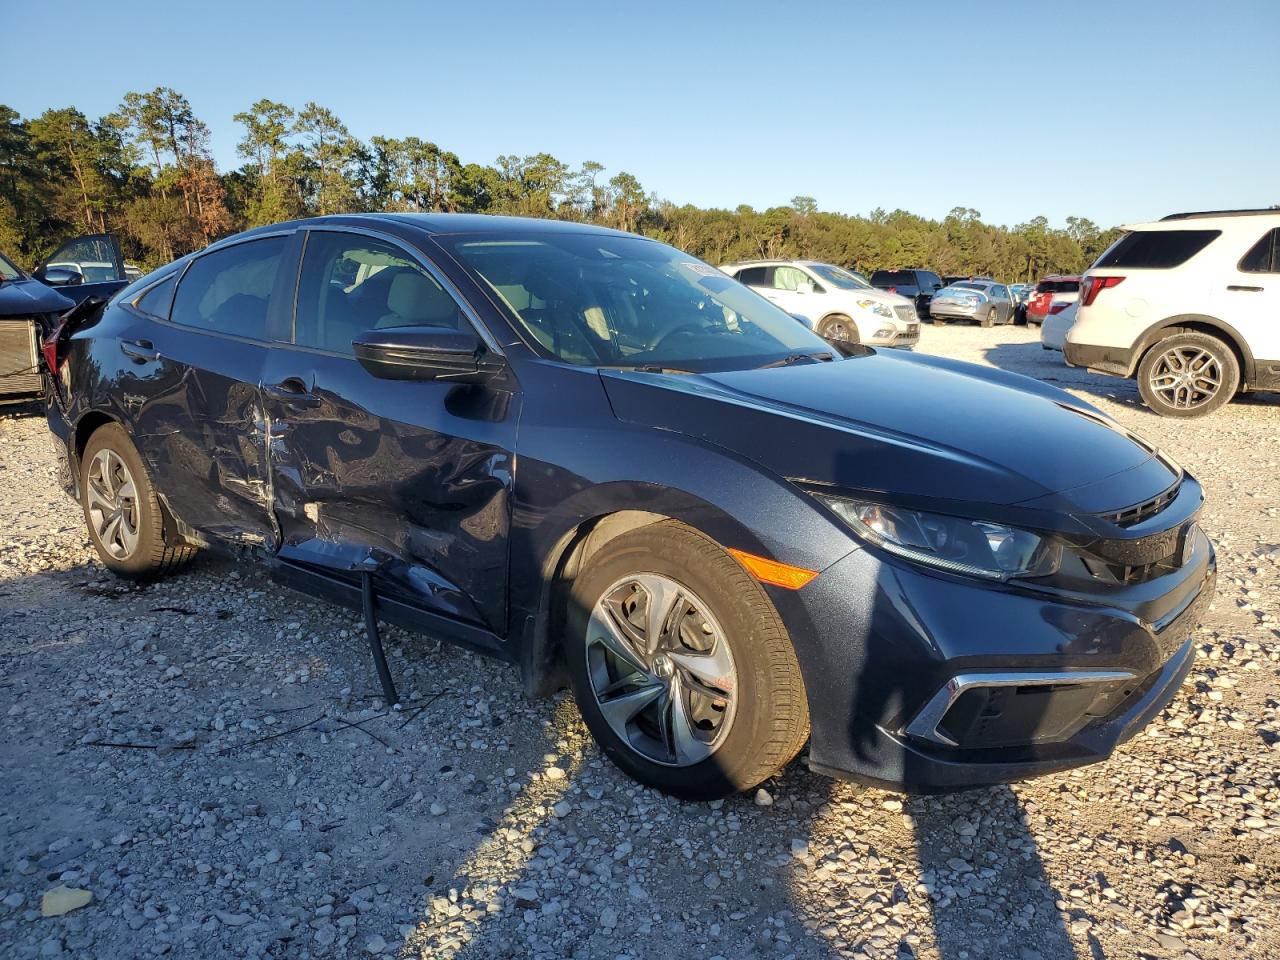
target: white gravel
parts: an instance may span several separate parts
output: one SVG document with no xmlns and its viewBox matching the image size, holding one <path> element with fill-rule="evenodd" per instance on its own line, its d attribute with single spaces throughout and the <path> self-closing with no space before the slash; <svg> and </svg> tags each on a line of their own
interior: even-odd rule
<svg viewBox="0 0 1280 960">
<path fill-rule="evenodd" d="M 1181 694 L 1155 723 L 1106 764 L 1015 786 L 929 799 L 907 799 L 810 775 L 799 762 L 756 794 L 710 804 L 683 804 L 638 787 L 612 768 L 590 744 L 571 700 L 527 704 L 514 669 L 393 630 L 390 657 L 407 704 L 391 714 L 381 707 L 357 618 L 272 585 L 257 566 L 207 558 L 175 578 L 139 590 L 109 577 L 92 561 L 78 509 L 55 488 L 51 448 L 38 411 L 9 410 L 0 423 L 0 796 L 0 957 L 204 957 L 727 958 L 913 957 L 974 958 L 1280 957 L 1280 398 L 1240 401 L 1204 421 L 1160 420 L 1141 407 L 1131 384 L 1067 369 L 1023 328 L 925 327 L 922 348 L 1050 379 L 1092 400 L 1168 450 L 1203 480 L 1210 500 L 1202 523 L 1219 548 L 1219 597 L 1198 637 L 1200 657 Z M 41 917 L 41 897 L 56 887 L 89 891 L 91 902 L 59 916 Z"/>
</svg>

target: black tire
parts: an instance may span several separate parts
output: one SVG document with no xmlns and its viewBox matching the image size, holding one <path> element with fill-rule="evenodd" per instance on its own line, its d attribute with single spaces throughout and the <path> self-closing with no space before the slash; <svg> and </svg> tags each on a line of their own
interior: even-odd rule
<svg viewBox="0 0 1280 960">
<path fill-rule="evenodd" d="M 994 326 L 997 313 L 995 308 L 990 308 L 980 321 L 980 325 L 984 328 L 990 328 Z"/>
<path fill-rule="evenodd" d="M 861 342 L 856 324 L 848 317 L 844 315 L 834 314 L 823 319 L 819 324 L 818 333 L 825 339 L 856 344 Z"/>
<path fill-rule="evenodd" d="M 163 515 L 152 484 L 142 459 L 125 431 L 112 422 L 101 427 L 91 435 L 80 460 L 80 498 L 89 536 L 102 563 L 119 576 L 137 580 L 149 580 L 167 573 L 188 562 L 197 552 L 194 547 L 165 545 L 163 534 Z M 121 523 L 137 532 L 132 537 L 121 537 L 109 544 L 105 542 L 95 520 L 101 500 L 95 500 L 104 489 L 100 481 L 93 479 L 94 491 L 90 489 L 91 475 L 100 476 L 101 454 L 107 459 L 114 456 L 127 474 L 114 474 L 118 478 L 126 475 L 135 495 L 116 502 L 130 504 L 121 510 Z"/>
<path fill-rule="evenodd" d="M 1229 402 L 1236 394 L 1240 385 L 1240 364 L 1232 348 L 1218 337 L 1196 332 L 1182 332 L 1162 339 L 1147 350 L 1137 368 L 1136 377 L 1141 396 L 1148 407 L 1162 416 L 1185 418 L 1205 416 Z M 1176 367 L 1175 356 L 1184 364 L 1182 373 Z"/>
<path fill-rule="evenodd" d="M 683 524 L 665 520 L 614 538 L 592 558 L 571 587 L 566 614 L 565 650 L 572 688 L 585 722 L 606 755 L 633 779 L 684 800 L 710 800 L 754 787 L 794 759 L 809 736 L 809 713 L 798 662 L 784 625 L 758 582 L 719 546 Z M 600 643 L 592 641 L 592 613 L 607 597 L 632 588 L 626 581 L 633 576 L 665 579 L 689 594 L 710 615 L 706 621 L 719 623 L 721 640 L 732 654 L 733 704 L 728 726 L 713 753 L 698 762 L 681 765 L 656 761 L 616 731 L 603 712 L 594 677 L 600 669 Z M 686 701 L 685 714 L 694 714 Z"/>
</svg>

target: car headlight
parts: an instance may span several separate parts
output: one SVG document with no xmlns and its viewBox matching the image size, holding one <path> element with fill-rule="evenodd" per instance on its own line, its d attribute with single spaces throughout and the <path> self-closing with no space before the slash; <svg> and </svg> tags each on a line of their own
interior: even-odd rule
<svg viewBox="0 0 1280 960">
<path fill-rule="evenodd" d="M 826 495 L 818 495 L 861 538 L 891 553 L 949 572 L 1003 581 L 1011 578 L 1045 576 L 1057 571 L 1061 558 L 1061 545 L 1033 533 L 1001 524 L 935 514 L 898 507 Z"/>
<path fill-rule="evenodd" d="M 892 308 L 887 305 L 874 300 L 866 299 L 857 301 L 858 306 L 874 313 L 879 316 L 892 319 L 894 315 Z"/>
</svg>

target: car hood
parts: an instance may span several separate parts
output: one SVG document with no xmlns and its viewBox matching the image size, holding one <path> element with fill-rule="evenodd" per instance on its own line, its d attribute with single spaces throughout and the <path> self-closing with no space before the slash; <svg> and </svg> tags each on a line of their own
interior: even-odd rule
<svg viewBox="0 0 1280 960">
<path fill-rule="evenodd" d="M 973 514 L 971 507 L 996 504 L 1040 512 L 1075 514 L 1115 511 L 1154 497 L 1177 481 L 1177 469 L 1091 406 L 1039 381 L 1003 371 L 936 357 L 870 350 L 844 361 L 684 376 L 612 370 L 601 373 L 614 414 L 624 421 L 672 431 L 711 442 L 787 478 L 849 491 L 860 491 Z"/>
<path fill-rule="evenodd" d="M 914 305 L 914 300 L 895 293 L 890 293 L 885 290 L 876 288 L 868 289 L 842 290 L 838 292 L 857 300 L 870 300 L 892 306 Z"/>
<path fill-rule="evenodd" d="M 22 279 L 0 283 L 0 317 L 23 317 L 38 314 L 59 313 L 74 307 L 74 302 L 40 281 L 32 279 Z"/>
</svg>

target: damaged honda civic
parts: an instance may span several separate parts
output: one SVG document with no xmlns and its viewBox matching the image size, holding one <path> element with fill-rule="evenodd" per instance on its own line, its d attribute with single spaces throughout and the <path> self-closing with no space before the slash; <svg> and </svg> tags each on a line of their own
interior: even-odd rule
<svg viewBox="0 0 1280 960">
<path fill-rule="evenodd" d="M 1202 486 L 1173 460 L 1087 403 L 1033 379 L 953 360 L 828 341 L 712 266 L 650 239 L 582 224 L 460 214 L 336 215 L 263 227 L 226 239 L 137 280 L 105 303 L 74 309 L 43 343 L 49 423 L 101 563 L 123 577 L 151 578 L 177 569 L 203 547 L 250 548 L 284 584 L 364 612 L 372 639 L 382 620 L 516 664 L 530 696 L 569 687 L 601 750 L 634 779 L 684 799 L 714 798 L 758 785 L 802 752 L 813 770 L 912 793 L 1003 783 L 1102 760 L 1161 712 L 1192 668 L 1195 627 L 1215 588 L 1214 548 L 1198 526 Z M 389 700 L 395 690 L 376 642 L 372 653 Z"/>
</svg>

